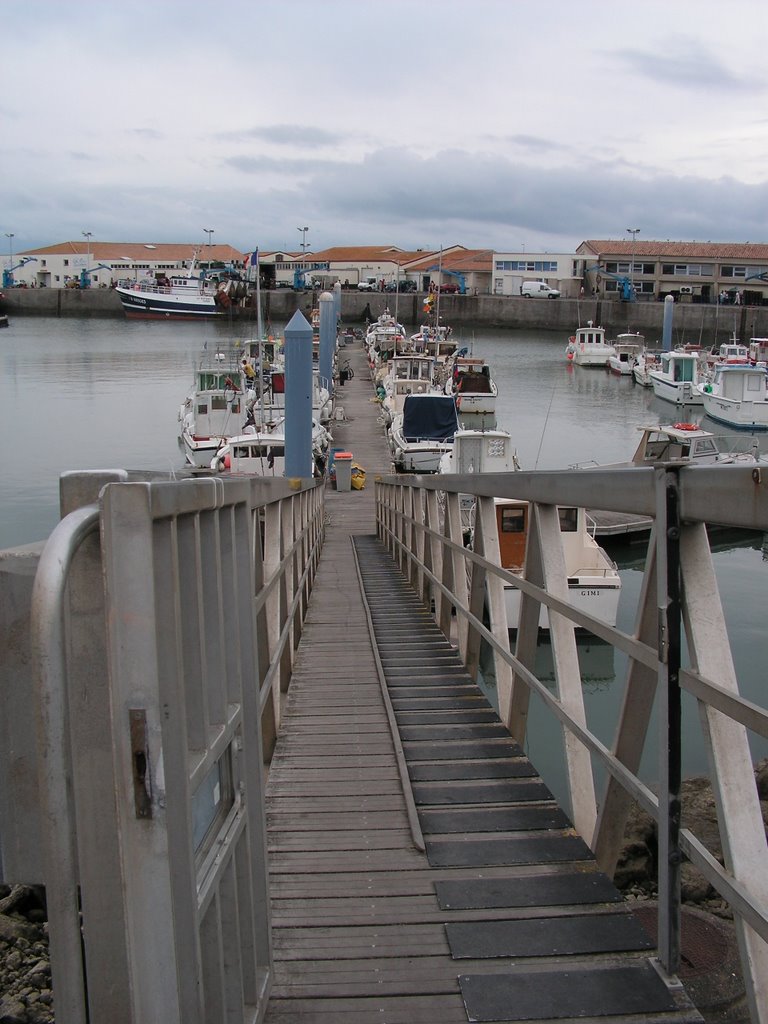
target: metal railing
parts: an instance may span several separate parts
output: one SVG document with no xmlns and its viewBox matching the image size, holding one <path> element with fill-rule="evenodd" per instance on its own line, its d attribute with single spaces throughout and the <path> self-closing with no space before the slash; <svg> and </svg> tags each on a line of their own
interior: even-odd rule
<svg viewBox="0 0 768 1024">
<path fill-rule="evenodd" d="M 272 975 L 262 764 L 270 759 L 324 537 L 324 489 L 310 482 L 202 477 L 163 482 L 117 471 L 62 477 L 63 517 L 41 552 L 31 597 L 30 628 L 33 697 L 27 706 L 37 723 L 39 821 L 30 834 L 28 864 L 21 827 L 4 820 L 3 869 L 7 877 L 47 885 L 51 959 L 56 1017 L 71 1024 L 92 1020 L 131 1024 L 154 1020 L 203 1024 L 208 1020 L 258 1021 L 264 1016 Z M 37 832 L 44 848 L 37 878 L 28 874 Z"/>
<path fill-rule="evenodd" d="M 559 723 L 563 736 L 568 794 L 575 826 L 594 850 L 600 868 L 613 876 L 632 800 L 656 820 L 658 829 L 659 953 L 663 969 L 674 975 L 680 964 L 680 864 L 687 857 L 733 910 L 752 1022 L 768 1022 L 768 850 L 747 732 L 768 738 L 768 712 L 740 696 L 705 524 L 768 530 L 768 479 L 762 467 L 683 467 L 672 464 L 651 468 L 470 475 L 389 477 L 376 484 L 377 532 L 448 636 L 453 620 L 457 645 L 469 672 L 477 678 L 482 643 L 492 650 L 500 715 L 519 744 L 526 741 L 530 697 L 535 694 Z M 653 519 L 642 589 L 632 635 L 587 614 L 568 602 L 568 584 L 557 505 L 643 515 Z M 708 758 L 724 856 L 724 866 L 681 822 L 681 742 L 683 690 L 696 697 Z M 609 749 L 587 726 L 575 629 L 582 628 L 627 656 L 624 699 L 613 743 Z M 525 566 L 520 576 L 501 568 L 495 497 L 529 501 L 530 514 Z M 554 693 L 535 676 L 534 667 L 541 606 L 547 607 L 556 684 Z M 656 697 L 660 736 L 657 793 L 643 782 L 638 774 Z M 517 640 L 511 650 L 504 594 L 505 583 L 521 591 Z M 467 547 L 460 495 L 476 496 L 472 543 Z M 601 765 L 607 781 L 598 802 L 593 761 Z M 685 637 L 690 665 L 681 663 Z"/>
</svg>

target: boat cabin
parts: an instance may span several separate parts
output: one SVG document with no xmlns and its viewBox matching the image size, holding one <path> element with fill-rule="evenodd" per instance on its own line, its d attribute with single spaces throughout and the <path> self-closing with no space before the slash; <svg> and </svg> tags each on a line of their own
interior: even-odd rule
<svg viewBox="0 0 768 1024">
<path fill-rule="evenodd" d="M 736 364 L 746 364 L 749 360 L 749 352 L 747 347 L 736 342 L 731 341 L 720 345 L 718 353 L 715 360 L 717 363 Z"/>
<path fill-rule="evenodd" d="M 678 460 L 691 460 L 703 462 L 717 462 L 719 451 L 714 435 L 692 423 L 681 423 L 673 426 L 658 426 L 639 428 L 643 431 L 641 439 L 631 461 L 636 465 L 645 465 Z"/>
<path fill-rule="evenodd" d="M 496 499 L 496 510 L 501 562 L 502 567 L 519 573 L 524 568 L 530 513 L 530 507 L 527 501 L 511 499 Z M 576 567 L 581 571 L 597 568 L 606 557 L 598 558 L 597 553 L 601 550 L 588 530 L 585 509 L 573 507 L 559 507 L 558 512 L 566 563 L 569 575 L 573 575 Z"/>
<path fill-rule="evenodd" d="M 715 368 L 715 375 L 712 384 L 704 384 L 704 391 L 708 393 L 715 393 L 718 397 L 737 402 L 768 402 L 768 377 L 762 367 L 746 365 L 720 365 Z"/>
<path fill-rule="evenodd" d="M 221 448 L 214 459 L 211 468 L 219 472 L 226 472 L 232 474 L 242 474 L 280 477 L 284 475 L 285 463 L 285 439 L 283 435 L 253 434 L 231 438 L 228 444 Z"/>
<path fill-rule="evenodd" d="M 688 352 L 680 350 L 661 352 L 661 374 L 674 383 L 696 383 L 699 376 L 699 353 L 694 351 Z"/>
<path fill-rule="evenodd" d="M 445 471 L 457 474 L 510 472 L 519 469 L 516 451 L 512 444 L 511 436 L 508 432 L 499 430 L 460 430 L 455 433 L 453 449 L 450 455 L 450 466 Z"/>
<path fill-rule="evenodd" d="M 748 358 L 750 363 L 754 364 L 760 362 L 764 362 L 768 363 L 768 338 L 761 338 L 758 337 L 750 339 L 748 351 Z"/>
</svg>

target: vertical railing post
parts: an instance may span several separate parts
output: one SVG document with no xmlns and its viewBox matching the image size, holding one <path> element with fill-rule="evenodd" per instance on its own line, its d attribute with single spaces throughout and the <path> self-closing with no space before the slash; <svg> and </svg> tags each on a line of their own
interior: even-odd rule
<svg viewBox="0 0 768 1024">
<path fill-rule="evenodd" d="M 664 467 L 656 471 L 657 542 L 659 631 L 659 817 L 658 891 L 659 895 L 658 942 L 661 963 L 669 974 L 677 973 L 680 957 L 681 877 L 680 829 L 681 825 L 681 697 L 679 681 L 681 654 L 680 520 L 679 511 L 679 469 Z"/>
</svg>

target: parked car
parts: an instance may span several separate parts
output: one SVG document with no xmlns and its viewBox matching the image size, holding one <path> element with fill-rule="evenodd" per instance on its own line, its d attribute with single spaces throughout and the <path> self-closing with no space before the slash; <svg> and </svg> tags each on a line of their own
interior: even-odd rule
<svg viewBox="0 0 768 1024">
<path fill-rule="evenodd" d="M 403 279 L 398 282 L 395 280 L 389 281 L 385 286 L 385 291 L 392 292 L 398 291 L 401 293 L 413 292 L 417 291 L 417 283 L 411 280 Z"/>
<path fill-rule="evenodd" d="M 369 277 L 357 283 L 358 290 L 365 291 L 377 291 L 379 288 L 379 282 L 377 278 Z"/>
<path fill-rule="evenodd" d="M 439 286 L 439 292 L 444 293 L 450 294 L 457 293 L 461 290 L 460 289 L 459 285 L 455 283 L 446 283 Z"/>
</svg>

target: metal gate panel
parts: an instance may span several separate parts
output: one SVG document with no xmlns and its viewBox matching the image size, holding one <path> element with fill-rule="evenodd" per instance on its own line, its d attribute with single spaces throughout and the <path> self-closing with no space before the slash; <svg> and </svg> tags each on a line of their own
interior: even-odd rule
<svg viewBox="0 0 768 1024">
<path fill-rule="evenodd" d="M 115 773 L 121 791 L 119 824 L 124 854 L 128 940 L 134 1019 L 196 1024 L 257 1019 L 263 1012 L 269 977 L 270 949 L 262 791 L 259 692 L 251 580 L 253 526 L 249 483 L 207 479 L 176 484 L 123 484 L 106 487 L 102 497 L 108 620 L 108 656 L 116 750 Z"/>
</svg>

